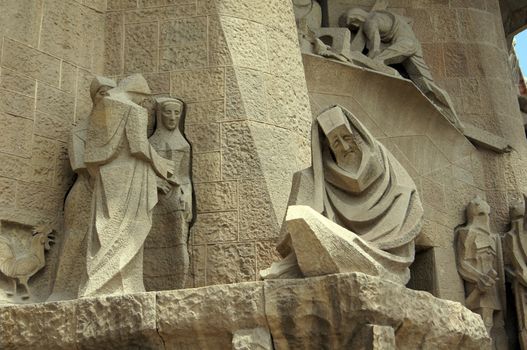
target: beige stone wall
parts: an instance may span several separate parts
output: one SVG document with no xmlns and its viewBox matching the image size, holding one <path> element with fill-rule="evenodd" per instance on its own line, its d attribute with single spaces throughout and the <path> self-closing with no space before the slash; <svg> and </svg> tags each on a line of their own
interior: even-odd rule
<svg viewBox="0 0 527 350">
<path fill-rule="evenodd" d="M 259 269 L 266 267 L 274 256 L 274 245 L 285 210 L 293 172 L 308 165 L 310 158 L 307 139 L 310 125 L 309 105 L 291 5 L 288 1 L 191 0 L 171 1 L 155 0 L 109 1 L 106 17 L 107 38 L 105 71 L 107 75 L 120 76 L 135 72 L 143 72 L 156 94 L 169 94 L 187 101 L 186 134 L 193 148 L 193 175 L 196 196 L 197 216 L 191 235 L 192 286 L 255 280 Z M 174 279 L 173 248 L 163 242 L 150 239 L 145 254 L 145 265 L 153 267 L 145 270 L 147 288 L 169 289 Z"/>
</svg>

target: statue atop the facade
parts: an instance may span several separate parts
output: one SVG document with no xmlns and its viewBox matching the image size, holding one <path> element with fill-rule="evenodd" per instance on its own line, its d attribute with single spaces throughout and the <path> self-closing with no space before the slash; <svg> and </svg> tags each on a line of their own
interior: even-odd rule
<svg viewBox="0 0 527 350">
<path fill-rule="evenodd" d="M 64 208 L 64 232 L 62 240 L 58 267 L 53 284 L 53 289 L 48 301 L 72 299 L 77 298 L 81 278 L 86 272 L 86 248 L 85 241 L 90 224 L 91 202 L 93 187 L 84 159 L 85 147 L 89 119 L 86 118 L 73 127 L 70 138 L 68 150 L 71 168 L 76 174 L 76 179 L 66 198 Z M 117 86 L 115 80 L 104 77 L 95 77 L 90 86 L 90 94 L 93 105 L 92 110 L 106 96 L 109 90 Z"/>
<path fill-rule="evenodd" d="M 462 131 L 463 127 L 454 109 L 450 98 L 446 92 L 435 84 L 429 68 L 424 59 L 421 45 L 412 28 L 409 19 L 385 10 L 373 10 L 368 12 L 360 8 L 352 8 L 345 13 L 341 20 L 342 25 L 350 29 L 355 35 L 351 44 L 351 49 L 354 53 L 354 57 L 363 56 L 360 60 L 361 64 L 369 68 L 386 72 L 382 67 L 400 64 L 404 69 L 403 74 L 407 74 L 412 81 L 441 111 L 444 116 L 457 128 Z M 367 50 L 367 56 L 362 54 Z"/>
<path fill-rule="evenodd" d="M 466 209 L 467 223 L 456 230 L 456 242 L 457 264 L 459 273 L 465 282 L 465 291 L 466 297 L 465 304 L 467 308 L 481 315 L 487 329 L 490 335 L 494 327 L 503 327 L 502 312 L 505 306 L 503 265 L 500 239 L 498 235 L 491 233 L 489 223 L 490 206 L 480 197 L 475 197 L 468 205 Z"/>
<path fill-rule="evenodd" d="M 511 281 L 513 293 L 514 293 L 518 327 L 519 339 L 522 350 L 527 349 L 527 232 L 525 229 L 525 200 L 518 200 L 513 202 L 510 208 L 510 212 L 511 228 L 505 235 L 503 240 L 504 258 L 507 274 Z"/>
<path fill-rule="evenodd" d="M 352 113 L 339 106 L 333 106 L 319 115 L 312 127 L 312 167 L 296 173 L 294 177 L 288 212 L 283 229 L 284 233 L 277 249 L 284 259 L 260 273 L 263 278 L 306 277 L 341 272 L 361 272 L 382 277 L 403 284 L 407 283 L 410 275 L 408 268 L 414 259 L 414 241 L 421 228 L 423 209 L 414 183 L 406 171 L 387 149 L 379 143 Z"/>
<path fill-rule="evenodd" d="M 150 90 L 146 81 L 139 73 L 123 79 L 116 88 L 107 91 L 107 95 L 95 106 L 89 118 L 84 157 L 84 162 L 93 182 L 93 195 L 89 230 L 87 237 L 86 273 L 79 290 L 79 296 L 84 297 L 107 294 L 144 292 L 143 273 L 143 244 L 152 226 L 152 211 L 157 202 L 157 176 L 168 180 L 173 173 L 174 162 L 161 157 L 147 141 L 147 110 L 139 105 L 150 95 Z"/>
<path fill-rule="evenodd" d="M 193 217 L 192 184 L 190 176 L 191 168 L 191 148 L 183 133 L 183 119 L 185 106 L 182 100 L 171 98 L 157 98 L 156 103 L 156 113 L 157 125 L 155 133 L 149 138 L 150 142 L 159 155 L 174 162 L 173 174 L 168 179 L 158 176 L 159 201 L 154 210 L 154 218 L 152 234 L 160 234 L 170 240 L 171 245 L 175 245 L 174 250 L 177 275 L 176 289 L 184 288 L 188 274 L 189 264 L 188 244 L 189 232 L 189 226 Z"/>
</svg>

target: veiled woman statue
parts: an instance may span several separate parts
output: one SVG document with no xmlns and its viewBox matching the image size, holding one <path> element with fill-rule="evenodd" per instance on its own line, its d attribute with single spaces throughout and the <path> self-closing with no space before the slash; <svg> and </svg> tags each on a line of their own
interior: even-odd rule
<svg viewBox="0 0 527 350">
<path fill-rule="evenodd" d="M 261 273 L 263 278 L 279 278 L 321 275 L 342 272 L 361 272 L 386 278 L 406 285 L 410 276 L 408 267 L 414 260 L 414 241 L 421 228 L 423 209 L 414 183 L 406 171 L 387 149 L 374 138 L 352 113 L 339 106 L 333 106 L 320 114 L 313 124 L 312 135 L 312 167 L 295 173 L 288 212 L 283 229 L 284 233 L 277 248 L 284 259 Z"/>
<path fill-rule="evenodd" d="M 173 162 L 160 157 L 147 140 L 147 110 L 139 105 L 151 92 L 144 78 L 138 74 L 125 79 L 115 88 L 108 91 L 106 96 L 95 107 L 89 118 L 84 161 L 94 184 L 91 213 L 90 228 L 87 239 L 87 258 L 86 265 L 87 275 L 80 288 L 80 296 L 85 297 L 106 294 L 136 293 L 145 291 L 143 281 L 143 245 L 152 225 L 152 211 L 157 202 L 157 176 L 167 179 L 172 172 Z"/>
<path fill-rule="evenodd" d="M 183 118 L 185 106 L 181 100 L 173 98 L 157 98 L 156 103 L 156 111 L 157 125 L 156 130 L 149 140 L 154 149 L 163 157 L 174 161 L 175 168 L 172 176 L 168 179 L 158 177 L 159 201 L 154 210 L 154 220 L 151 239 L 155 240 L 159 236 L 163 237 L 163 241 L 174 249 L 171 253 L 175 255 L 175 269 L 176 285 L 172 286 L 172 289 L 184 288 L 189 268 L 189 256 L 187 247 L 189 232 L 189 225 L 193 218 L 192 201 L 192 185 L 190 176 L 191 166 L 191 148 L 189 143 L 183 135 Z"/>
</svg>

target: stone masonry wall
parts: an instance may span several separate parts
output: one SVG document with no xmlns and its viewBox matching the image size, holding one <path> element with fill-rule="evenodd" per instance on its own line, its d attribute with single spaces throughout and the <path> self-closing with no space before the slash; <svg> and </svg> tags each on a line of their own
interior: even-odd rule
<svg viewBox="0 0 527 350">
<path fill-rule="evenodd" d="M 188 286 L 197 286 L 255 280 L 260 269 L 267 267 L 275 256 L 274 246 L 285 210 L 293 172 L 309 165 L 310 160 L 308 139 L 311 119 L 302 64 L 297 42 L 294 18 L 290 2 L 282 0 L 263 1 L 253 0 L 151 0 L 109 1 L 106 23 L 105 75 L 121 76 L 137 72 L 143 73 L 156 94 L 180 97 L 188 104 L 185 132 L 193 148 L 193 177 L 196 195 L 197 217 L 191 232 L 191 248 L 192 278 Z M 147 289 L 171 289 L 174 277 L 173 248 L 150 238 L 145 249 L 145 280 Z"/>
<path fill-rule="evenodd" d="M 104 32 L 104 1 L 80 0 L 0 0 L 0 216 L 1 220 L 33 225 L 43 222 L 55 221 L 60 225 L 60 215 L 66 191 L 71 184 L 72 175 L 67 158 L 66 143 L 71 125 L 89 113 L 91 106 L 88 87 L 93 73 L 102 72 Z M 56 261 L 57 248 L 51 252 L 49 261 Z M 40 274 L 47 275 L 54 268 L 48 268 Z M 35 284 L 44 283 L 47 278 L 37 279 Z"/>
</svg>

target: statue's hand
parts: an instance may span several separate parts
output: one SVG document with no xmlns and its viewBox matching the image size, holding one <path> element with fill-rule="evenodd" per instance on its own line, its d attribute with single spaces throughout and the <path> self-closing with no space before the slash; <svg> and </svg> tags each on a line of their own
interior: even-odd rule
<svg viewBox="0 0 527 350">
<path fill-rule="evenodd" d="M 159 191 L 166 195 L 167 194 L 169 193 L 172 187 L 171 186 L 168 181 L 158 178 L 157 185 Z"/>
<path fill-rule="evenodd" d="M 478 282 L 478 289 L 484 292 L 486 292 L 495 285 L 495 281 L 496 282 L 498 278 L 497 272 L 493 269 L 492 269 L 486 274 L 482 274 L 479 279 Z"/>
</svg>

